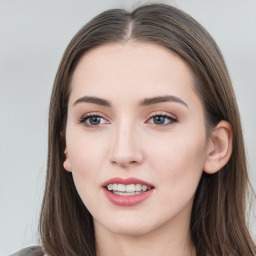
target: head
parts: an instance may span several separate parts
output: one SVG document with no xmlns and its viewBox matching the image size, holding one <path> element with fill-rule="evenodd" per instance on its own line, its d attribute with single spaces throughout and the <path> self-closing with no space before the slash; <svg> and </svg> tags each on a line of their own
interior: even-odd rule
<svg viewBox="0 0 256 256">
<path fill-rule="evenodd" d="M 169 189 L 174 201 L 178 194 L 183 194 L 180 205 L 171 209 L 167 207 L 167 215 L 161 214 L 161 207 L 154 217 L 163 221 L 174 218 L 186 205 L 191 237 L 197 250 L 203 249 L 212 254 L 223 255 L 230 253 L 244 254 L 244 248 L 250 247 L 248 232 L 245 225 L 245 194 L 248 181 L 245 159 L 244 146 L 238 109 L 230 79 L 222 56 L 215 42 L 205 29 L 192 18 L 178 9 L 166 5 L 154 4 L 140 7 L 130 13 L 124 10 L 109 10 L 97 16 L 80 30 L 71 41 L 64 54 L 56 76 L 51 100 L 49 120 L 49 137 L 48 168 L 45 195 L 41 215 L 41 235 L 45 247 L 51 254 L 76 255 L 95 255 L 95 239 L 93 219 L 107 228 L 113 227 L 113 232 L 130 233 L 129 227 L 134 223 L 140 223 L 139 232 L 146 233 L 162 223 L 151 221 L 155 227 L 149 225 L 149 219 L 141 220 L 145 216 L 143 212 L 135 218 L 130 212 L 117 211 L 116 222 L 109 218 L 103 219 L 98 208 L 93 205 L 87 190 L 83 188 L 81 172 L 72 172 L 73 168 L 77 170 L 88 168 L 87 172 L 102 168 L 91 180 L 86 178 L 89 185 L 102 184 L 121 170 L 130 169 L 121 175 L 134 176 L 131 170 L 136 169 L 138 177 L 145 179 L 156 187 L 178 184 L 177 189 Z M 84 113 L 84 100 L 78 100 L 82 96 L 90 96 L 106 99 L 96 113 L 103 113 L 102 125 L 96 133 L 88 130 L 84 124 L 90 120 Z M 157 115 L 161 115 L 164 120 L 172 125 L 161 129 L 150 126 Z M 165 113 L 155 113 L 156 105 L 148 104 L 152 98 L 164 107 Z M 166 111 L 168 91 L 172 92 L 170 112 Z M 144 167 L 160 170 L 160 174 L 146 173 Z M 82 129 L 86 129 L 87 138 L 77 139 Z M 86 147 L 84 142 L 95 143 L 95 148 Z M 90 165 L 99 153 L 99 163 Z M 128 226 L 122 223 L 121 218 L 128 219 Z M 118 68 L 116 77 L 107 75 L 114 72 Z M 105 203 L 106 215 L 111 207 Z M 191 170 L 182 165 L 184 159 Z M 91 103 L 94 99 L 87 97 L 86 101 Z M 143 120 L 143 130 L 139 124 Z M 181 129 L 183 120 L 186 125 Z M 155 99 L 159 95 L 163 99 Z M 152 65 L 146 64 L 153 60 Z M 135 72 L 141 67 L 141 72 Z M 170 182 L 176 178 L 176 183 Z M 157 82 L 161 81 L 158 89 Z M 114 128 L 110 129 L 110 122 Z M 157 75 L 153 72 L 158 69 Z M 97 79 L 97 70 L 100 74 Z M 104 86 L 98 85 L 105 82 Z"/>
</svg>

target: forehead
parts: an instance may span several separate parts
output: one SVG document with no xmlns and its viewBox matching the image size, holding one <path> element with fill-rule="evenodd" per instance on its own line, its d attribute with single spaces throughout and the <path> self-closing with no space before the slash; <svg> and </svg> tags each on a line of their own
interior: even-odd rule
<svg viewBox="0 0 256 256">
<path fill-rule="evenodd" d="M 163 46 L 149 43 L 142 43 L 131 41 L 125 43 L 107 44 L 94 48 L 86 53 L 80 60 L 73 75 L 71 86 L 71 97 L 77 97 L 84 94 L 95 95 L 111 99 L 132 97 L 139 98 L 156 96 L 155 94 L 163 95 L 168 94 L 173 94 L 177 96 L 190 97 L 189 94 L 194 93 L 193 86 L 193 74 L 188 66 L 179 56 Z"/>
</svg>

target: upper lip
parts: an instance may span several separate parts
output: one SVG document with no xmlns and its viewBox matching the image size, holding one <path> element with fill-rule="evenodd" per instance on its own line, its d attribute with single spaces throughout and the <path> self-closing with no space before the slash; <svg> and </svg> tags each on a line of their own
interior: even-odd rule
<svg viewBox="0 0 256 256">
<path fill-rule="evenodd" d="M 137 178 L 132 177 L 126 178 L 115 177 L 113 178 L 112 178 L 106 181 L 102 184 L 102 187 L 105 187 L 110 184 L 122 184 L 126 185 L 131 184 L 138 184 L 145 185 L 149 187 L 154 187 L 153 185 L 147 182 Z"/>
</svg>

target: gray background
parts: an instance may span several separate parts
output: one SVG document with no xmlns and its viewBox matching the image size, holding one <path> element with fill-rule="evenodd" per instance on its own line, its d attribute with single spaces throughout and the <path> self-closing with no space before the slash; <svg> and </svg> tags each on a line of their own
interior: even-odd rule
<svg viewBox="0 0 256 256">
<path fill-rule="evenodd" d="M 90 19 L 100 12 L 106 9 L 120 7 L 130 8 L 146 1 L 99 0 L 87 1 L 64 0 L 60 1 L 16 0 L 0 1 L 0 135 L 0 255 L 7 255 L 23 247 L 37 243 L 37 226 L 45 178 L 47 146 L 47 117 L 50 94 L 55 74 L 61 57 L 66 46 L 73 35 Z M 256 0 L 177 0 L 175 1 L 160 1 L 166 3 L 170 3 L 182 9 L 190 14 L 206 27 L 216 40 L 222 51 L 226 60 L 234 85 L 241 113 L 250 169 L 250 176 L 255 190 L 256 188 L 255 162 L 256 150 L 256 104 L 256 86 L 255 82 L 256 66 Z M 252 233 L 256 236 L 255 214 L 251 219 L 250 225 Z"/>
</svg>

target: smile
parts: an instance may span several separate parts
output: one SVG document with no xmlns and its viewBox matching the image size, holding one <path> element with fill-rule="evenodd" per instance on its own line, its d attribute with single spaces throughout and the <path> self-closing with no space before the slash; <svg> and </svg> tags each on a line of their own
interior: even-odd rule
<svg viewBox="0 0 256 256">
<path fill-rule="evenodd" d="M 108 190 L 117 195 L 126 196 L 139 194 L 151 189 L 151 187 L 145 186 L 147 185 L 135 184 L 127 184 L 129 185 L 121 184 L 109 184 L 107 187 Z"/>
<path fill-rule="evenodd" d="M 120 178 L 113 178 L 103 184 L 103 190 L 106 197 L 110 202 L 116 205 L 121 206 L 132 206 L 140 203 L 152 195 L 154 189 L 153 185 L 135 178 L 122 179 Z"/>
</svg>

